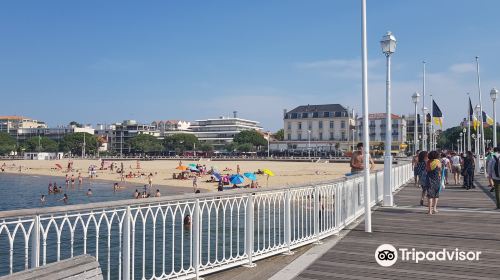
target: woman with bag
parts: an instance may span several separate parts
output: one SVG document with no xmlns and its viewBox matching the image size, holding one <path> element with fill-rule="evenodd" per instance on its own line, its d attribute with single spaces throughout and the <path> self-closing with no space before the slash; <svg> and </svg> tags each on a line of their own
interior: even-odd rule
<svg viewBox="0 0 500 280">
<path fill-rule="evenodd" d="M 428 214 L 433 215 L 431 214 L 438 213 L 437 208 L 437 204 L 441 187 L 441 179 L 442 166 L 441 162 L 439 158 L 439 153 L 436 151 L 431 151 L 428 156 L 428 159 L 426 167 L 428 184 L 427 195 L 429 201 L 428 204 Z"/>
<path fill-rule="evenodd" d="M 474 157 L 471 151 L 467 151 L 466 156 L 464 159 L 463 169 L 462 172 L 462 176 L 464 176 L 464 186 L 468 191 L 470 188 L 474 188 L 473 183 L 473 178 L 475 166 Z"/>
<path fill-rule="evenodd" d="M 428 155 L 427 151 L 421 151 L 418 155 L 418 161 L 415 166 L 415 173 L 418 177 L 418 181 L 422 190 L 420 204 L 422 207 L 424 204 L 424 198 L 426 194 L 427 184 L 426 167 L 426 163 L 428 159 L 427 157 Z"/>
</svg>

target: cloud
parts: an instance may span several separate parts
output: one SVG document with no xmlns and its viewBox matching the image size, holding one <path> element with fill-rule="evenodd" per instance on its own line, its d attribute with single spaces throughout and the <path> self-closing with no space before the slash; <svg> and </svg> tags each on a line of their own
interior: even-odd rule
<svg viewBox="0 0 500 280">
<path fill-rule="evenodd" d="M 307 62 L 296 63 L 295 67 L 300 70 L 309 71 L 313 71 L 329 77 L 329 78 L 348 79 L 360 79 L 361 75 L 361 61 L 360 57 L 355 59 L 334 59 L 322 60 Z M 370 70 L 369 77 L 371 79 L 378 79 L 384 77 L 374 72 L 372 74 L 372 70 L 382 65 L 383 59 L 376 59 L 374 60 L 369 60 L 368 64 L 369 72 Z"/>
<path fill-rule="evenodd" d="M 454 73 L 460 73 L 458 74 L 464 73 L 475 72 L 476 70 L 476 66 L 472 63 L 461 63 L 457 64 L 454 64 L 449 67 L 449 70 Z"/>
</svg>

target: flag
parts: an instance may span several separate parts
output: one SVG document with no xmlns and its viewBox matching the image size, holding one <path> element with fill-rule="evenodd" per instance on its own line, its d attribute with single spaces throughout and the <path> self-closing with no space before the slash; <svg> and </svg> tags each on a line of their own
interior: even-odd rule
<svg viewBox="0 0 500 280">
<path fill-rule="evenodd" d="M 469 98 L 469 121 L 473 121 L 474 119 L 473 109 L 470 97 Z"/>
<path fill-rule="evenodd" d="M 436 125 L 440 125 L 441 129 L 442 127 L 443 117 L 442 113 L 440 109 L 434 100 L 433 101 L 433 112 L 432 110 L 433 115 L 433 119 L 436 124 Z"/>
<path fill-rule="evenodd" d="M 483 123 L 486 127 L 486 125 L 490 126 L 494 124 L 494 120 L 483 111 L 482 114 L 483 119 Z"/>
<path fill-rule="evenodd" d="M 428 125 L 431 121 L 431 117 L 430 113 L 427 113 L 426 118 L 426 122 Z"/>
</svg>

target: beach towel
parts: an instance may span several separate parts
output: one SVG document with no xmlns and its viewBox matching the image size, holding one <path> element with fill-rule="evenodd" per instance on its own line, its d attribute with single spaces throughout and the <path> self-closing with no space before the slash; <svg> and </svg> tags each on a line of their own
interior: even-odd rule
<svg viewBox="0 0 500 280">
<path fill-rule="evenodd" d="M 441 172 L 441 180 L 440 185 L 439 192 L 441 192 L 445 190 L 445 169 L 443 168 Z"/>
</svg>

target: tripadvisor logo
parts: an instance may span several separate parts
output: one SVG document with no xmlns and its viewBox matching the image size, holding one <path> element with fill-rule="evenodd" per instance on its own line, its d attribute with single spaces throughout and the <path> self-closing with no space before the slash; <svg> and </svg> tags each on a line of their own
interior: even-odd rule
<svg viewBox="0 0 500 280">
<path fill-rule="evenodd" d="M 403 261 L 418 263 L 421 261 L 479 261 L 479 257 L 482 252 L 480 251 L 464 251 L 457 248 L 453 250 L 443 249 L 436 251 L 425 251 L 417 250 L 414 248 L 409 249 L 407 248 L 402 248 L 396 249 L 392 244 L 382 244 L 375 250 L 375 260 L 380 266 L 389 267 L 395 264 L 398 260 Z"/>
</svg>

